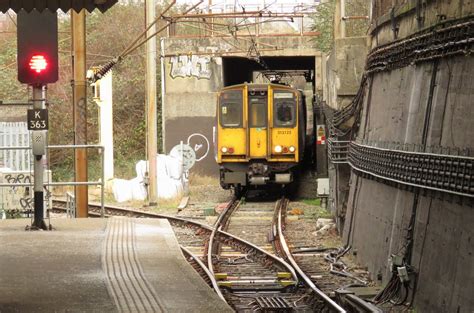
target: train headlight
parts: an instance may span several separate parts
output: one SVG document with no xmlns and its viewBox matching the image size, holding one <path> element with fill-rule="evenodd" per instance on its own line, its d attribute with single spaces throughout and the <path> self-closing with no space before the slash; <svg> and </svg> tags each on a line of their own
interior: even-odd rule
<svg viewBox="0 0 474 313">
<path fill-rule="evenodd" d="M 277 153 L 281 153 L 282 151 L 282 146 L 278 145 L 274 147 L 274 151 Z"/>
<path fill-rule="evenodd" d="M 227 147 L 222 147 L 221 150 L 222 153 L 227 153 L 228 151 Z"/>
<path fill-rule="evenodd" d="M 293 153 L 294 153 L 296 149 L 295 148 L 294 146 L 290 146 L 289 149 L 290 152 Z"/>
</svg>

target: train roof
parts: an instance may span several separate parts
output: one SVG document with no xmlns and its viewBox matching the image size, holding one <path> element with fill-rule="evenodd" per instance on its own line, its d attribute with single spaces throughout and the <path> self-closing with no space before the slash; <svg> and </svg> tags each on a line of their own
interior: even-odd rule
<svg viewBox="0 0 474 313">
<path fill-rule="evenodd" d="M 272 83 L 263 84 L 261 83 L 241 83 L 243 84 L 238 84 L 224 87 L 222 90 L 226 90 L 233 89 L 237 88 L 242 87 L 242 88 L 246 86 L 249 88 L 256 89 L 265 89 L 269 86 L 274 87 L 286 89 L 290 89 L 295 90 L 295 88 L 285 85 L 278 84 Z"/>
</svg>

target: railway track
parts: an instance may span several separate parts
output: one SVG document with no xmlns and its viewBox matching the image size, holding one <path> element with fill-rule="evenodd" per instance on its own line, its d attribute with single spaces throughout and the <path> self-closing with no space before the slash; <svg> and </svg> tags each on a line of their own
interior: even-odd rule
<svg viewBox="0 0 474 313">
<path fill-rule="evenodd" d="M 345 266 L 342 262 L 338 262 L 338 257 L 342 254 L 338 254 L 332 259 L 330 258 L 331 254 L 320 253 L 304 253 L 297 247 L 307 247 L 313 244 L 314 239 L 299 234 L 300 228 L 295 223 L 290 227 L 286 222 L 286 214 L 289 204 L 288 199 L 283 198 L 278 201 L 276 210 L 273 221 L 273 237 L 275 238 L 274 245 L 279 254 L 292 265 L 305 285 L 311 290 L 317 298 L 321 299 L 324 306 L 320 310 L 327 308 L 333 311 L 337 311 L 341 312 L 342 307 L 332 299 L 336 296 L 334 292 L 343 286 L 367 285 L 367 282 L 345 271 Z M 373 305 L 363 300 L 352 294 L 349 294 L 350 301 L 343 301 L 357 312 L 383 312 Z M 327 261 L 330 261 L 329 266 Z"/>
<path fill-rule="evenodd" d="M 296 269 L 296 273 L 292 273 L 295 283 L 286 288 L 281 288 L 273 277 L 273 273 L 261 268 L 256 268 L 254 264 L 244 259 L 237 264 L 235 258 L 230 264 L 218 262 L 219 269 L 227 272 L 237 272 L 242 275 L 249 275 L 255 286 L 239 287 L 233 289 L 232 295 L 226 297 L 234 308 L 238 311 L 245 311 L 250 309 L 259 311 L 274 310 L 305 312 L 322 312 L 326 311 L 345 312 L 343 308 L 336 303 L 309 281 L 305 281 L 305 276 L 303 272 L 299 273 L 297 264 L 289 253 L 282 253 L 289 250 L 282 232 L 276 232 L 275 217 L 285 211 L 288 203 L 287 199 L 283 198 L 275 202 L 250 202 L 240 201 L 237 205 L 232 205 L 225 211 L 221 215 L 216 223 L 216 227 L 225 228 L 230 232 L 256 244 L 274 255 L 279 255 L 291 264 L 292 269 Z M 242 304 L 241 298 L 247 300 L 246 305 Z M 248 283 L 248 279 L 241 278 L 240 282 L 244 281 Z M 213 268 L 213 264 L 209 263 L 209 268 Z M 218 253 L 217 247 L 213 253 Z M 259 276 L 255 276 L 256 272 Z"/>
<path fill-rule="evenodd" d="M 326 277 L 321 281 L 322 271 L 314 272 L 315 264 L 321 268 L 321 262 L 314 263 L 302 255 L 293 256 L 284 234 L 286 212 L 289 200 L 283 198 L 276 202 L 246 202 L 235 198 L 230 201 L 213 226 L 185 218 L 106 205 L 104 216 L 122 216 L 146 218 L 166 218 L 172 226 L 180 244 L 183 254 L 200 275 L 217 294 L 239 312 L 246 311 L 260 312 L 271 311 L 298 312 L 347 312 L 329 296 L 338 287 L 333 276 L 331 284 L 330 274 L 325 273 Z M 101 217 L 101 205 L 91 204 L 89 208 L 89 216 Z M 54 200 L 52 212 L 65 212 L 65 201 Z M 366 308 L 358 312 L 377 312 Z M 355 296 L 355 302 L 360 303 L 360 299 Z M 316 284 L 323 284 L 322 289 L 318 288 Z"/>
<path fill-rule="evenodd" d="M 215 230 L 209 240 L 207 255 L 208 266 L 215 276 L 220 278 L 219 284 L 228 303 L 237 311 L 254 311 L 258 312 L 272 310 L 281 310 L 286 311 L 298 309 L 302 311 L 309 311 L 307 305 L 294 304 L 303 296 L 295 292 L 298 280 L 296 274 L 291 266 L 280 258 L 272 254 L 266 249 L 252 241 L 246 236 L 240 238 L 245 241 L 246 246 L 236 245 L 234 241 L 223 238 L 222 233 L 233 237 L 236 233 L 231 234 L 235 220 L 236 212 L 242 210 L 246 205 L 243 200 L 233 199 L 219 217 L 215 224 Z"/>
</svg>

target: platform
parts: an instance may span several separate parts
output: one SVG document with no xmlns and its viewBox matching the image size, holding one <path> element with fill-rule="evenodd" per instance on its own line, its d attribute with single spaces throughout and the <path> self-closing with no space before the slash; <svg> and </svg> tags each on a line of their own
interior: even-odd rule
<svg viewBox="0 0 474 313">
<path fill-rule="evenodd" d="M 231 308 L 214 293 L 187 262 L 182 255 L 172 229 L 167 220 L 149 219 L 113 218 L 109 219 L 57 219 L 50 222 L 56 230 L 50 231 L 24 231 L 30 220 L 0 220 L 0 312 L 179 312 L 232 312 Z"/>
</svg>

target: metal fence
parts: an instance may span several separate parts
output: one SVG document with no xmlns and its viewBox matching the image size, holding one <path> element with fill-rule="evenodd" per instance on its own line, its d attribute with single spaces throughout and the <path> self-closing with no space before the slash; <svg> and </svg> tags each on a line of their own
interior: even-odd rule
<svg viewBox="0 0 474 313">
<path fill-rule="evenodd" d="M 0 122 L 0 147 L 7 146 L 30 146 L 30 132 L 28 131 L 26 122 Z M 31 168 L 31 153 L 26 150 L 0 150 L 0 168 L 5 167 L 15 171 L 24 171 L 29 172 Z"/>
<path fill-rule="evenodd" d="M 100 180 L 96 181 L 76 182 L 78 181 L 58 182 L 54 182 L 50 179 L 45 180 L 44 187 L 46 187 L 49 194 L 49 187 L 60 186 L 100 186 L 101 192 L 101 214 L 104 218 L 104 190 L 105 186 L 104 171 L 104 147 L 101 145 L 49 145 L 47 150 L 56 149 L 98 149 L 101 157 L 101 176 Z M 31 178 L 27 181 L 23 181 L 16 179 L 5 182 L 0 181 L 0 188 L 4 187 L 16 189 L 17 188 L 26 187 L 33 188 L 33 182 Z M 26 151 L 26 153 L 31 154 L 31 146 L 0 146 L 0 153 L 3 151 Z M 73 207 L 69 206 L 67 214 L 70 215 L 75 212 L 75 203 Z M 73 198 L 68 196 L 68 200 L 69 202 L 73 201 Z M 2 213 L 0 212 L 0 218 Z"/>
<path fill-rule="evenodd" d="M 327 142 L 328 142 L 328 157 L 330 161 L 334 164 L 339 164 L 348 163 L 348 156 L 350 145 L 350 141 L 340 141 L 336 140 L 333 138 L 329 138 Z"/>
</svg>

